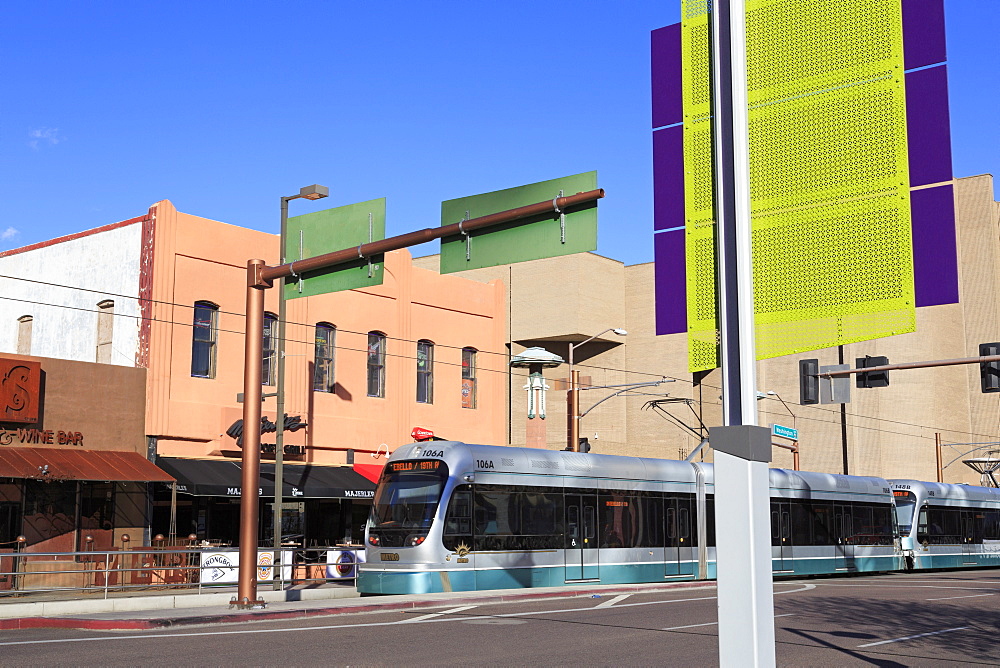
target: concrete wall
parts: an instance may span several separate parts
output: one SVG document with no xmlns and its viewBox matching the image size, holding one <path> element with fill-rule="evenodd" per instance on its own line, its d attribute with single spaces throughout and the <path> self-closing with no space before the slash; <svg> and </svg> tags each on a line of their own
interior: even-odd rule
<svg viewBox="0 0 1000 668">
<path fill-rule="evenodd" d="M 758 362 L 759 424 L 792 426 L 800 429 L 802 469 L 840 473 L 846 464 L 851 474 L 936 480 L 935 433 L 944 444 L 944 463 L 959 458 L 944 471 L 945 481 L 979 483 L 979 476 L 960 462 L 962 453 L 990 442 L 1000 451 L 1000 394 L 981 394 L 978 364 L 891 372 L 889 388 L 852 390 L 852 402 L 844 405 L 799 406 L 798 359 L 818 357 L 820 364 L 853 363 L 858 356 L 887 355 L 891 362 L 923 361 L 978 356 L 978 344 L 1000 340 L 1000 204 L 994 201 L 991 175 L 955 180 L 961 303 L 917 309 L 917 331 L 913 333 Z M 606 401 L 581 421 L 581 435 L 589 436 L 596 452 L 682 459 L 698 445 L 700 427 L 721 424 L 721 378 L 718 370 L 698 375 L 687 371 L 687 335 L 655 336 L 653 263 L 628 266 L 590 253 L 460 273 L 477 281 L 502 276 L 508 282 L 509 342 L 516 354 L 525 345 L 539 345 L 565 357 L 569 341 L 579 341 L 608 327 L 624 327 L 629 333 L 623 340 L 606 334 L 607 341 L 576 356 L 582 373 L 592 375 L 594 384 L 641 382 L 664 376 L 677 382 Z M 552 386 L 547 442 L 551 449 L 565 446 L 565 392 L 554 380 L 566 376 L 565 366 L 545 372 Z M 511 383 L 512 445 L 524 443 L 523 373 L 514 372 Z M 786 449 L 774 448 L 773 466 L 792 468 L 792 455 Z M 436 255 L 415 260 L 420 267 L 437 268 Z M 583 393 L 582 407 L 586 409 L 601 392 Z M 649 401 L 659 399 L 669 416 L 647 406 Z M 712 460 L 710 449 L 699 459 Z"/>
<path fill-rule="evenodd" d="M 308 429 L 286 433 L 285 444 L 306 446 L 305 460 L 286 457 L 286 461 L 344 464 L 347 450 L 374 451 L 384 444 L 390 448 L 411 441 L 410 432 L 417 425 L 449 438 L 488 443 L 503 438 L 505 419 L 504 293 L 501 282 L 485 284 L 414 268 L 406 250 L 387 254 L 383 286 L 292 300 L 288 302 L 286 412 L 309 423 Z M 177 212 L 168 201 L 154 205 L 156 225 L 153 289 L 155 303 L 150 338 L 147 431 L 157 437 L 160 455 L 192 457 L 240 455 L 235 441 L 224 432 L 243 414 L 235 396 L 243 390 L 244 322 L 247 259 L 258 258 L 272 265 L 277 263 L 277 236 Z M 196 301 L 209 301 L 219 306 L 216 377 L 210 379 L 190 376 L 193 306 Z M 313 392 L 311 385 L 316 322 L 329 322 L 337 328 L 335 362 L 336 393 Z M 377 330 L 387 334 L 386 398 L 367 397 L 367 332 Z M 435 343 L 434 403 L 416 403 L 416 340 L 427 339 Z M 468 346 L 478 349 L 479 400 L 477 409 L 461 408 L 461 348 Z M 265 310 L 277 314 L 279 293 L 274 289 L 265 292 Z M 276 420 L 274 398 L 265 400 L 264 416 Z M 273 434 L 261 440 L 274 443 Z"/>
<path fill-rule="evenodd" d="M 26 280 L 0 278 L 0 293 L 6 298 L 0 301 L 0 352 L 17 352 L 18 317 L 29 315 L 33 317 L 30 355 L 90 362 L 96 361 L 97 324 L 97 304 L 107 299 L 114 300 L 113 338 L 110 364 L 135 367 L 139 333 L 138 302 L 142 224 L 140 218 L 30 246 L 0 253 L 0 274 Z"/>
</svg>

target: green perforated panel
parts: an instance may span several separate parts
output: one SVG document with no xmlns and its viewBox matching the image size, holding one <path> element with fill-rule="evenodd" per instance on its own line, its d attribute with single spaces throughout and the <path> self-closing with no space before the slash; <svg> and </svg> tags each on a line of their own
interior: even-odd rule
<svg viewBox="0 0 1000 668">
<path fill-rule="evenodd" d="M 915 327 L 902 49 L 901 0 L 747 0 L 749 127 L 757 351 L 761 359 L 912 331 Z M 708 9 L 706 0 L 684 0 L 682 30 L 686 242 L 690 370 L 712 369 L 718 366 L 711 141 Z"/>
</svg>

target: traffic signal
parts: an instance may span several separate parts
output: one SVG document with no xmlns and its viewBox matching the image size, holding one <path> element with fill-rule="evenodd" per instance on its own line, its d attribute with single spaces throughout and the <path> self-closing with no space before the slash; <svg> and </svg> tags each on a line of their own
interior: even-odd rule
<svg viewBox="0 0 1000 668">
<path fill-rule="evenodd" d="M 818 359 L 801 359 L 799 363 L 800 391 L 800 405 L 818 404 L 820 400 L 819 395 L 819 379 L 817 375 L 819 372 L 819 364 Z"/>
<path fill-rule="evenodd" d="M 981 387 L 983 393 L 1000 392 L 1000 362 L 994 361 L 981 363 Z M 987 343 L 979 345 L 979 353 L 980 357 L 1000 355 L 1000 343 Z"/>
<path fill-rule="evenodd" d="M 874 372 L 863 372 L 856 375 L 856 387 L 861 388 L 872 388 L 887 387 L 889 384 L 889 378 L 888 371 L 878 371 Z M 856 368 L 864 368 L 882 366 L 890 364 L 886 356 L 866 356 L 863 358 L 856 358 Z"/>
</svg>

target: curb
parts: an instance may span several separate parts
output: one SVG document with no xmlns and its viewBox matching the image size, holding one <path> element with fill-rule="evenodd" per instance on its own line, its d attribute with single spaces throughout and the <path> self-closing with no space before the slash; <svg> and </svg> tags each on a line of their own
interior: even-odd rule
<svg viewBox="0 0 1000 668">
<path fill-rule="evenodd" d="M 308 609 L 250 611 L 230 614 L 190 615 L 152 619 L 93 619 L 79 618 L 29 617 L 18 619 L 0 619 L 0 630 L 23 630 L 44 628 L 90 630 L 149 630 L 211 624 L 233 624 L 251 621 L 266 621 L 327 616 L 350 613 L 369 613 L 476 603 L 505 602 L 563 598 L 595 594 L 595 589 L 572 588 L 563 590 L 540 592 L 523 592 L 486 595 L 469 595 L 446 599 L 429 599 L 356 605 L 342 605 Z M 650 593 L 667 590 L 703 587 L 715 584 L 710 581 L 692 581 L 656 585 L 646 588 L 627 585 L 599 589 L 601 594 Z"/>
</svg>

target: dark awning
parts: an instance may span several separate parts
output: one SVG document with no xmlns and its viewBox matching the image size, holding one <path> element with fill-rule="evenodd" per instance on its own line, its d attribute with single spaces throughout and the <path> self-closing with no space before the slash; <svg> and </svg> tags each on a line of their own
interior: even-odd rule
<svg viewBox="0 0 1000 668">
<path fill-rule="evenodd" d="M 156 481 L 171 482 L 174 478 L 136 452 L 48 448 L 14 447 L 0 447 L 0 477 L 23 478 L 47 480 L 128 481 Z"/>
<path fill-rule="evenodd" d="M 283 464 L 283 496 L 294 498 L 351 498 L 368 499 L 373 497 L 375 487 L 374 483 L 347 467 L 291 464 Z M 196 496 L 211 496 L 240 497 L 242 484 L 242 463 L 235 460 L 205 460 L 159 457 L 156 461 L 159 466 L 177 478 L 178 492 Z M 275 464 L 268 462 L 261 462 L 258 488 L 260 495 L 265 497 L 274 495 Z"/>
</svg>

